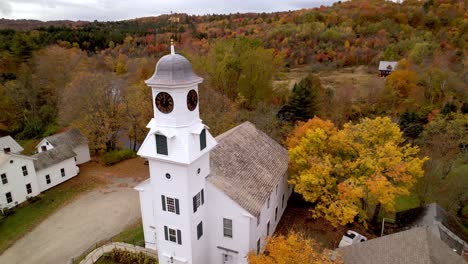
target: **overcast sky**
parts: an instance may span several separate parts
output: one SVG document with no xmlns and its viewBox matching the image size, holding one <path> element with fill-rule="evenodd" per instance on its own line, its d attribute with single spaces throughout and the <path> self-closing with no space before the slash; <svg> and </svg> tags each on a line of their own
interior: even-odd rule
<svg viewBox="0 0 468 264">
<path fill-rule="evenodd" d="M 250 12 L 264 12 L 285 11 L 331 4 L 337 1 L 329 0 L 0 0 L 0 18 L 17 19 L 36 19 L 45 21 L 50 20 L 97 20 L 101 21 L 118 20 L 148 16 L 153 16 L 172 12 L 195 14 Z"/>
</svg>

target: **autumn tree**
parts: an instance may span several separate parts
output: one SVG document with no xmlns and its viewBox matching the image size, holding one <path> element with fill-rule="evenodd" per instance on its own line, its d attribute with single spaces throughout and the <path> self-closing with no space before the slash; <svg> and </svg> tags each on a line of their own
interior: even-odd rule
<svg viewBox="0 0 468 264">
<path fill-rule="evenodd" d="M 122 93 L 125 83 L 113 73 L 93 72 L 79 72 L 66 87 L 64 96 L 61 105 L 61 118 L 62 124 L 69 124 L 80 129 L 89 140 L 91 150 L 95 153 L 101 153 L 115 148 L 120 130 L 123 126 L 124 116 L 123 93 Z"/>
<path fill-rule="evenodd" d="M 311 239 L 307 239 L 302 235 L 295 232 L 291 232 L 286 236 L 282 235 L 274 236 L 268 239 L 265 248 L 264 253 L 258 255 L 252 252 L 248 255 L 248 260 L 250 264 L 288 264 L 299 263 L 322 264 L 341 264 L 343 263 L 340 257 L 336 255 L 336 253 L 328 249 L 322 250 L 318 243 Z"/>
<path fill-rule="evenodd" d="M 454 165 L 459 161 L 465 159 L 468 154 L 468 114 L 458 113 L 451 113 L 447 115 L 440 114 L 425 126 L 421 139 L 422 150 L 424 154 L 429 156 L 430 160 L 425 164 L 426 174 L 424 178 L 419 182 L 416 189 L 418 196 L 421 201 L 435 200 L 447 209 L 455 211 L 463 208 L 462 204 L 468 199 L 466 189 L 466 175 L 456 175 L 457 170 L 463 170 Z M 450 185 L 450 191 L 446 191 Z"/>
<path fill-rule="evenodd" d="M 395 199 L 400 196 L 407 195 L 418 179 L 423 176 L 422 166 L 426 159 L 417 157 L 419 149 L 408 144 L 403 144 L 404 140 L 400 129 L 388 117 L 372 119 L 365 118 L 358 124 L 346 123 L 340 131 L 327 121 L 316 118 L 297 126 L 288 139 L 291 176 L 290 183 L 295 185 L 295 190 L 303 196 L 305 200 L 317 204 L 312 211 L 313 217 L 323 217 L 336 226 L 353 222 L 357 215 L 362 222 L 367 223 L 369 219 L 376 220 L 381 208 L 388 212 L 393 212 L 395 208 Z"/>
<path fill-rule="evenodd" d="M 257 39 L 238 38 L 231 40 L 224 40 L 216 42 L 205 59 L 195 60 L 194 63 L 203 63 L 203 69 L 209 76 L 208 80 L 211 85 L 227 95 L 230 100 L 237 101 L 244 105 L 248 108 L 252 108 L 255 104 L 266 99 L 270 98 L 273 93 L 273 78 L 280 68 L 283 57 L 272 49 L 265 49 L 261 41 Z"/>
</svg>

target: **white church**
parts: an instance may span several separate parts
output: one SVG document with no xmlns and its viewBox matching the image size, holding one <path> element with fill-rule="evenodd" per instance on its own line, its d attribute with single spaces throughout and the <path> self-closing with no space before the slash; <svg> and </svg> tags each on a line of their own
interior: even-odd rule
<svg viewBox="0 0 468 264">
<path fill-rule="evenodd" d="M 134 188 L 139 191 L 146 247 L 157 250 L 160 263 L 188 263 L 192 264 L 239 263 L 247 263 L 248 252 L 260 253 L 265 245 L 267 236 L 271 236 L 276 228 L 285 209 L 292 190 L 287 181 L 288 156 L 287 150 L 250 123 L 246 122 L 214 138 L 203 123 L 199 115 L 198 86 L 204 79 L 193 73 L 190 62 L 181 55 L 175 54 L 173 45 L 170 54 L 162 57 L 157 64 L 155 73 L 146 83 L 152 90 L 154 116 L 147 126 L 150 130 L 139 151 L 139 155 L 149 160 L 150 178 Z"/>
</svg>

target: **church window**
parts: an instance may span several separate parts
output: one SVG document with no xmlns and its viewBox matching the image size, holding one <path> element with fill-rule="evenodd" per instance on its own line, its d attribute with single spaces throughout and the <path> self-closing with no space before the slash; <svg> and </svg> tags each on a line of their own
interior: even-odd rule
<svg viewBox="0 0 468 264">
<path fill-rule="evenodd" d="M 8 182 L 8 181 L 7 177 L 5 173 L 1 174 L 2 185 L 3 184 L 7 184 Z"/>
<path fill-rule="evenodd" d="M 13 201 L 11 192 L 7 192 L 5 195 L 6 197 L 7 203 L 11 203 Z"/>
<path fill-rule="evenodd" d="M 46 179 L 46 183 L 49 184 L 51 183 L 50 175 L 46 175 L 45 177 Z"/>
<path fill-rule="evenodd" d="M 165 239 L 166 241 L 170 241 L 175 243 L 182 244 L 181 231 L 182 230 L 170 228 L 166 226 L 164 226 Z"/>
<path fill-rule="evenodd" d="M 277 221 L 278 211 L 278 207 L 276 207 L 275 210 L 275 221 Z"/>
<path fill-rule="evenodd" d="M 180 215 L 179 201 L 178 199 L 164 196 L 163 194 L 162 197 L 162 207 L 163 211 L 166 211 Z"/>
<path fill-rule="evenodd" d="M 166 136 L 162 135 L 160 135 L 156 134 L 155 136 L 156 140 L 156 144 L 157 154 L 168 155 L 167 139 Z"/>
<path fill-rule="evenodd" d="M 31 184 L 27 184 L 26 186 L 27 194 L 31 194 L 32 193 L 32 189 Z"/>
<path fill-rule="evenodd" d="M 165 174 L 166 179 L 171 179 L 171 175 L 168 173 Z"/>
<path fill-rule="evenodd" d="M 197 239 L 200 239 L 202 237 L 203 233 L 203 229 L 202 220 L 197 226 Z"/>
<path fill-rule="evenodd" d="M 200 134 L 200 150 L 204 150 L 202 149 L 206 148 L 206 129 L 203 129 Z"/>
<path fill-rule="evenodd" d="M 282 198 L 282 208 L 284 208 L 284 199 L 285 197 L 283 193 Z"/>
<path fill-rule="evenodd" d="M 194 214 L 200 206 L 204 204 L 204 191 L 203 189 L 193 197 L 193 208 Z"/>
<path fill-rule="evenodd" d="M 63 177 L 67 176 L 65 174 L 65 170 L 63 167 L 61 170 L 61 176 Z"/>
<path fill-rule="evenodd" d="M 232 219 L 223 218 L 223 231 L 224 237 L 228 237 L 232 238 L 233 236 L 233 232 Z"/>
<path fill-rule="evenodd" d="M 26 166 L 22 166 L 22 168 L 23 176 L 27 176 L 28 175 L 28 171 Z"/>
<path fill-rule="evenodd" d="M 260 253 L 260 241 L 261 243 L 260 239 L 260 237 L 257 241 L 257 255 L 261 254 Z"/>
</svg>

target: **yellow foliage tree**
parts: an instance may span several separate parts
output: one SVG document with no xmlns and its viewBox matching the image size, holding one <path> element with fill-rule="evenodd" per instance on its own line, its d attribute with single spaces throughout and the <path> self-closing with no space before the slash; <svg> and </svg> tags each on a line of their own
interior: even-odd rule
<svg viewBox="0 0 468 264">
<path fill-rule="evenodd" d="M 405 69 L 403 70 L 397 70 L 388 76 L 386 83 L 386 87 L 392 92 L 392 94 L 399 98 L 408 98 L 411 92 L 415 91 L 417 88 L 417 75 L 415 71 Z"/>
<path fill-rule="evenodd" d="M 248 255 L 249 264 L 297 264 L 301 263 L 320 264 L 342 264 L 342 260 L 329 249 L 321 250 L 318 244 L 312 240 L 306 239 L 301 235 L 292 231 L 288 236 L 279 235 L 269 238 L 263 254 L 257 255 L 252 252 Z"/>
<path fill-rule="evenodd" d="M 370 213 L 369 209 L 374 208 L 372 219 L 376 220 L 382 206 L 386 211 L 392 212 L 395 210 L 395 199 L 400 196 L 407 195 L 418 179 L 424 175 L 422 167 L 426 158 L 421 159 L 417 157 L 419 149 L 408 144 L 404 145 L 403 138 L 398 126 L 387 117 L 371 119 L 366 118 L 357 124 L 347 123 L 342 130 L 337 130 L 331 122 L 321 120 L 317 117 L 299 125 L 293 130 L 287 141 L 289 150 L 291 178 L 289 182 L 295 185 L 295 190 L 303 196 L 305 200 L 316 203 L 315 207 L 312 212 L 313 217 L 323 217 L 329 221 L 335 226 L 351 223 L 357 215 L 366 224 Z"/>
</svg>

